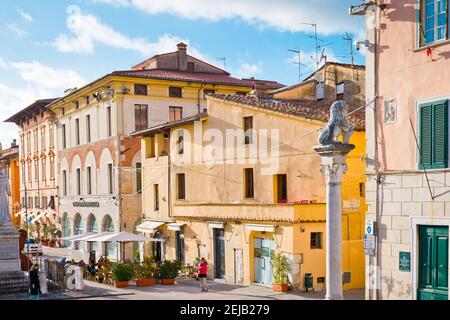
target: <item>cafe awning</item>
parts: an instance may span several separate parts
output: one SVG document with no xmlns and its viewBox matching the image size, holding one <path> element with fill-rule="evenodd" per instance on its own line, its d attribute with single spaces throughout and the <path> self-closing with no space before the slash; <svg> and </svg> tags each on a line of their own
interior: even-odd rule
<svg viewBox="0 0 450 320">
<path fill-rule="evenodd" d="M 183 222 L 179 222 L 181 223 L 176 223 L 168 224 L 168 226 L 167 224 L 168 230 L 175 231 L 181 231 L 181 228 L 185 225 L 187 224 Z"/>
<path fill-rule="evenodd" d="M 89 233 L 78 234 L 80 235 L 74 235 L 66 237 L 60 238 L 60 240 L 67 241 L 79 241 L 79 239 L 83 238 L 90 235 L 97 235 L 91 232 L 87 232 Z"/>
<path fill-rule="evenodd" d="M 268 232 L 272 233 L 275 232 L 276 227 L 274 225 L 256 224 L 245 224 L 245 228 L 247 232 L 251 231 L 262 232 Z"/>
<path fill-rule="evenodd" d="M 157 221 L 147 221 L 137 226 L 136 229 L 138 232 L 145 233 L 154 233 L 156 229 L 165 224 L 165 222 Z"/>
</svg>

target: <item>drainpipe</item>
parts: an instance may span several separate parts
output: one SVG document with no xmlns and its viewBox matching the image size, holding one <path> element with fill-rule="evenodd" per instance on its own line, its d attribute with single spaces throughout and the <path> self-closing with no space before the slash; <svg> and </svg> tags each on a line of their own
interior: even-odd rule
<svg viewBox="0 0 450 320">
<path fill-rule="evenodd" d="M 171 144 L 170 135 L 170 130 L 168 133 L 168 157 L 168 214 L 169 218 L 172 218 L 172 210 L 171 205 L 172 207 L 171 190 L 171 153 L 170 142 Z"/>
<path fill-rule="evenodd" d="M 201 112 L 200 99 L 200 95 L 202 88 L 203 90 L 204 84 L 201 84 L 201 85 L 198 91 L 198 114 L 202 113 Z"/>
</svg>

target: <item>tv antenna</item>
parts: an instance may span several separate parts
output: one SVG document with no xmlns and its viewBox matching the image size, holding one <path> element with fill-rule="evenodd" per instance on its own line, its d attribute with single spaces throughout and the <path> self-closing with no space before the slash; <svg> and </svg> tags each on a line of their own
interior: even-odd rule
<svg viewBox="0 0 450 320">
<path fill-rule="evenodd" d="M 220 57 L 216 58 L 218 60 L 216 61 L 221 61 L 223 64 L 223 68 L 225 71 L 226 67 L 226 57 Z"/>
<path fill-rule="evenodd" d="M 317 28 L 317 24 L 315 23 L 300 23 L 304 25 L 309 25 L 313 27 L 314 27 L 314 36 L 316 47 L 316 71 L 318 71 L 319 67 L 319 50 L 320 50 L 318 34 Z"/>
<path fill-rule="evenodd" d="M 299 50 L 288 49 L 289 52 L 292 52 L 298 54 L 298 62 L 293 62 L 298 65 L 299 71 L 298 69 L 299 75 L 299 83 L 303 82 L 301 80 L 302 73 L 301 75 L 301 66 L 303 65 L 305 65 L 301 63 L 301 51 Z"/>
<path fill-rule="evenodd" d="M 354 65 L 354 58 L 353 43 L 353 39 L 346 31 L 345 37 L 343 37 L 343 39 L 350 48 L 351 64 Z"/>
</svg>

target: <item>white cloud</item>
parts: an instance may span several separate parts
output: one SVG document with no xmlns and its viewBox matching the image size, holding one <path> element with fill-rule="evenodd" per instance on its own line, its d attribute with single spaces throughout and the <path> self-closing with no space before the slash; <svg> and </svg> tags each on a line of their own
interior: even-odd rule
<svg viewBox="0 0 450 320">
<path fill-rule="evenodd" d="M 33 22 L 33 17 L 27 12 L 22 9 L 17 9 L 18 14 L 22 17 L 22 19 L 28 22 Z"/>
<path fill-rule="evenodd" d="M 82 13 L 79 7 L 75 6 L 70 6 L 67 10 L 68 15 L 67 22 L 67 26 L 72 35 L 60 34 L 56 39 L 53 44 L 60 52 L 68 52 L 82 54 L 92 54 L 96 45 L 100 44 L 111 47 L 130 50 L 138 52 L 144 56 L 150 56 L 161 53 L 175 51 L 177 43 L 182 42 L 189 44 L 189 39 L 183 39 L 167 34 L 158 38 L 156 42 L 149 42 L 143 38 L 134 38 L 123 34 L 115 30 L 110 26 L 102 22 L 98 17 L 91 15 Z M 201 59 L 211 60 L 199 52 L 196 48 L 190 47 L 189 52 L 193 55 Z M 103 2 L 111 3 L 111 1 L 99 0 Z"/>
<path fill-rule="evenodd" d="M 72 70 L 53 68 L 36 61 L 30 62 L 12 62 L 6 61 L 0 57 L 0 68 L 5 70 L 11 73 L 11 78 L 18 76 L 23 84 L 19 87 L 14 87 L 5 82 L 0 84 L 0 99 L 1 103 L 0 112 L 0 121 L 3 121 L 18 111 L 24 108 L 39 99 L 51 98 L 61 96 L 66 88 L 81 86 L 86 83 L 85 79 Z M 17 126 L 0 122 L 0 140 L 4 146 L 9 145 L 12 139 L 17 139 Z"/>
<path fill-rule="evenodd" d="M 8 24 L 7 27 L 9 30 L 15 33 L 17 37 L 23 37 L 28 34 L 28 32 L 22 29 L 14 23 L 10 23 L 12 24 Z"/>
<path fill-rule="evenodd" d="M 237 71 L 233 72 L 233 76 L 240 78 L 247 78 L 254 77 L 262 72 L 262 63 L 260 62 L 256 64 L 242 63 Z"/>
<path fill-rule="evenodd" d="M 302 31 L 311 32 L 312 27 L 303 23 L 317 23 L 319 34 L 328 35 L 348 31 L 355 32 L 364 27 L 364 20 L 348 16 L 349 1 L 313 0 L 283 0 L 282 3 L 278 0 L 234 0 L 220 1 L 198 0 L 92 0 L 91 1 L 112 4 L 116 6 L 127 6 L 132 5 L 142 11 L 152 15 L 166 13 L 193 20 L 198 19 L 213 21 L 239 19 L 259 28 L 274 28 L 278 30 L 295 32 Z"/>
</svg>

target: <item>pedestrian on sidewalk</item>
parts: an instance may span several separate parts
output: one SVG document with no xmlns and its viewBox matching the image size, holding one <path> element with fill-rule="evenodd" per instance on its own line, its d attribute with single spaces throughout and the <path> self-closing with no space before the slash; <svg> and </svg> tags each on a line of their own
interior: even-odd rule
<svg viewBox="0 0 450 320">
<path fill-rule="evenodd" d="M 39 265 L 35 262 L 30 270 L 29 274 L 30 282 L 30 291 L 31 297 L 30 295 L 30 300 L 39 300 L 39 297 L 41 293 L 40 287 L 39 272 Z"/>
<path fill-rule="evenodd" d="M 208 287 L 206 279 L 207 279 L 208 269 L 208 264 L 205 258 L 201 258 L 200 262 L 197 267 L 198 275 L 198 277 L 200 281 L 200 286 L 202 290 L 202 292 L 206 292 L 209 290 Z"/>
</svg>

